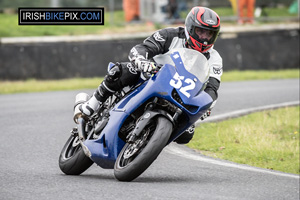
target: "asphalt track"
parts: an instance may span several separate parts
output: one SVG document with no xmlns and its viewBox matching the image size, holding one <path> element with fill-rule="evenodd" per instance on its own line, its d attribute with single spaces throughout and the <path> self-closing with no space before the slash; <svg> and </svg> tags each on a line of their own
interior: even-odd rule
<svg viewBox="0 0 300 200">
<path fill-rule="evenodd" d="M 6 95 L 0 95 L 0 112 L 1 130 L 0 137 L 1 141 L 0 152 L 1 161 L 0 168 L 0 199 L 6 200 L 13 199 L 61 199 L 65 200 L 72 199 L 182 199 L 228 199 L 237 200 L 246 199 L 256 200 L 261 199 L 280 200 L 284 199 L 289 200 L 299 199 L 299 176 L 237 164 L 230 162 L 206 157 L 184 146 L 173 144 L 169 145 L 147 171 L 134 181 L 129 183 L 119 182 L 113 177 L 113 170 L 105 170 L 94 165 L 86 172 L 79 176 L 67 176 L 61 173 L 58 167 L 58 157 L 61 149 L 68 136 L 70 130 L 73 125 L 72 118 L 72 110 L 75 96 L 79 91 L 52 92 Z M 222 83 L 219 94 L 219 99 L 210 119 L 220 120 L 229 116 L 239 116 L 254 111 L 276 106 L 299 104 L 299 79 L 283 80 L 253 81 Z M 80 90 L 91 94 L 94 90 Z"/>
</svg>

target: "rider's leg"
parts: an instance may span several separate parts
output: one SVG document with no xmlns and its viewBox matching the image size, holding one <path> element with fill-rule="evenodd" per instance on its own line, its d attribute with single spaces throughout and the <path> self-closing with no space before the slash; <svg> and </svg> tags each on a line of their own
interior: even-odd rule
<svg viewBox="0 0 300 200">
<path fill-rule="evenodd" d="M 102 82 L 94 93 L 92 97 L 79 108 L 81 112 L 87 116 L 91 116 L 95 111 L 99 109 L 103 102 L 105 102 L 107 98 L 113 94 L 115 92 L 120 90 L 124 87 L 130 85 L 134 85 L 137 81 L 139 77 L 139 73 L 135 71 L 133 65 L 132 67 L 131 63 L 125 62 L 127 63 L 118 63 L 113 67 L 111 69 L 105 77 L 103 82 Z"/>
</svg>

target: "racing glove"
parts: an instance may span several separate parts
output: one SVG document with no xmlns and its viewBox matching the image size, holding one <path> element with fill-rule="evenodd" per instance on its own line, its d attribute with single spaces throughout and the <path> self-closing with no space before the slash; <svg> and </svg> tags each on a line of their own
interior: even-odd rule
<svg viewBox="0 0 300 200">
<path fill-rule="evenodd" d="M 139 71 L 144 72 L 150 72 L 155 70 L 156 69 L 156 65 L 155 63 L 150 61 L 146 59 L 142 56 L 139 56 L 135 58 L 133 62 L 135 66 Z"/>
</svg>

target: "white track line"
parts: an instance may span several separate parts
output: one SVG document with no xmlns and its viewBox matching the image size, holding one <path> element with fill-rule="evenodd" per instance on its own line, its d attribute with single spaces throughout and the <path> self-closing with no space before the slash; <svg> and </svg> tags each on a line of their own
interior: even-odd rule
<svg viewBox="0 0 300 200">
<path fill-rule="evenodd" d="M 165 149 L 166 152 L 192 160 L 199 161 L 221 166 L 234 168 L 251 171 L 273 175 L 299 179 L 299 175 L 289 174 L 281 172 L 268 170 L 266 169 L 258 168 L 240 164 L 232 163 L 230 163 L 226 161 L 218 160 L 212 158 L 201 156 L 199 153 L 198 155 L 187 151 L 183 148 L 176 144 L 169 144 Z"/>
</svg>

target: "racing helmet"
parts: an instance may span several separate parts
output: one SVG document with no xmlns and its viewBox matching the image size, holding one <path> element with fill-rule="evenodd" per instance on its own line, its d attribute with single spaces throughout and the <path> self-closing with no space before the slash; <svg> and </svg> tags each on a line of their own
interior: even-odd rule
<svg viewBox="0 0 300 200">
<path fill-rule="evenodd" d="M 220 19 L 218 15 L 212 10 L 208 8 L 204 7 L 193 7 L 187 16 L 185 22 L 185 33 L 187 40 L 187 44 L 189 47 L 202 53 L 204 53 L 210 49 L 212 47 L 216 40 L 219 34 L 220 28 Z"/>
</svg>

